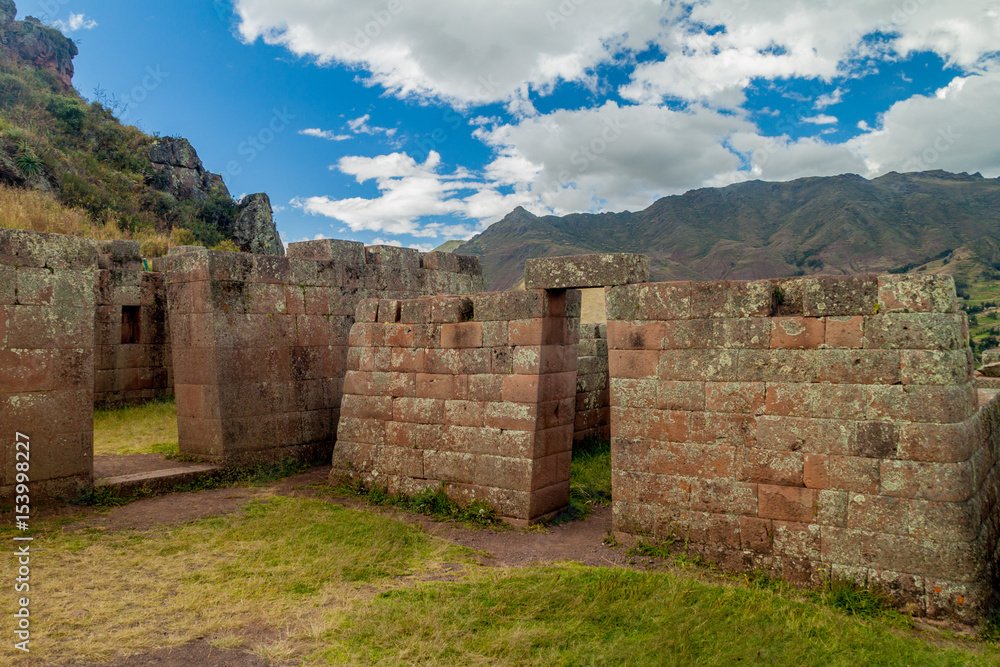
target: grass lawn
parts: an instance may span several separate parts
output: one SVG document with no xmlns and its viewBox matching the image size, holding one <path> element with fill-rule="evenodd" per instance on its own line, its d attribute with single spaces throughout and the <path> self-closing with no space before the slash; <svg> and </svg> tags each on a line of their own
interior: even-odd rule
<svg viewBox="0 0 1000 667">
<path fill-rule="evenodd" d="M 472 563 L 468 551 L 391 517 L 345 508 L 317 499 L 274 497 L 250 505 L 244 512 L 145 532 L 77 530 L 53 521 L 41 526 L 32 545 L 41 556 L 32 562 L 33 659 L 52 662 L 106 660 L 115 655 L 183 644 L 202 637 L 219 648 L 245 648 L 271 660 L 302 659 L 305 664 L 577 665 L 750 664 L 799 665 L 991 665 L 1000 662 L 997 644 L 923 635 L 909 630 L 897 614 L 862 619 L 805 599 L 795 591 L 708 581 L 698 569 L 645 572 L 564 564 L 520 569 L 492 569 Z M 460 564 L 456 581 L 428 580 L 447 563 Z M 1 560 L 0 575 L 12 581 L 15 559 Z"/>
<path fill-rule="evenodd" d="M 108 660 L 123 654 L 177 646 L 202 638 L 215 647 L 247 649 L 266 659 L 316 665 L 727 665 L 736 663 L 779 665 L 1000 665 L 1000 644 L 913 631 L 909 618 L 877 610 L 856 617 L 788 586 L 749 577 L 722 578 L 696 566 L 672 567 L 652 572 L 562 564 L 524 568 L 486 568 L 472 560 L 472 552 L 384 514 L 345 508 L 317 498 L 267 496 L 238 513 L 144 531 L 77 530 L 66 518 L 39 523 L 32 546 L 40 556 L 32 561 L 33 660 L 53 663 Z M 601 503 L 610 491 L 610 452 L 606 443 L 593 443 L 576 451 L 573 464 L 573 496 L 577 502 Z M 16 559 L 0 559 L 0 576 L 13 581 Z M 0 540 L 11 540 L 12 530 L 0 530 Z"/>
<path fill-rule="evenodd" d="M 165 454 L 179 454 L 176 408 L 174 401 L 171 397 L 137 406 L 106 410 L 95 410 L 94 421 L 94 456 L 100 456 L 160 453 Z"/>
</svg>

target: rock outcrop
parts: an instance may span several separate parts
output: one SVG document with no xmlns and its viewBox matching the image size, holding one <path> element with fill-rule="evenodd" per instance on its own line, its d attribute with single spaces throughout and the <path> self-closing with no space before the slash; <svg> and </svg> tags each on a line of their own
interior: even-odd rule
<svg viewBox="0 0 1000 667">
<path fill-rule="evenodd" d="M 221 188 L 226 196 L 230 195 L 221 175 L 211 173 L 206 170 L 196 152 L 187 139 L 181 138 L 165 138 L 157 141 L 150 147 L 149 158 L 153 167 L 163 178 L 160 188 L 180 199 L 192 198 L 203 202 L 209 199 L 214 189 Z"/>
<path fill-rule="evenodd" d="M 285 251 L 275 224 L 271 205 L 268 195 L 263 193 L 249 195 L 242 200 L 240 207 L 240 213 L 233 227 L 230 231 L 231 236 L 241 251 L 257 254 L 284 256 Z"/>
<path fill-rule="evenodd" d="M 76 44 L 56 29 L 44 26 L 37 18 L 29 16 L 22 21 L 15 21 L 17 11 L 15 3 L 11 0 L 0 0 L 0 51 L 9 57 L 17 59 L 30 66 L 51 71 L 66 90 L 71 89 L 74 72 L 73 58 L 79 53 Z"/>
</svg>

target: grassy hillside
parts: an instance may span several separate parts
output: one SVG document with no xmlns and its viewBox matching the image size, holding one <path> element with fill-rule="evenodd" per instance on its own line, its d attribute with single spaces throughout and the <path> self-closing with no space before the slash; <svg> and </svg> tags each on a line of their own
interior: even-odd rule
<svg viewBox="0 0 1000 667">
<path fill-rule="evenodd" d="M 645 211 L 610 214 L 576 214 L 563 217 L 538 217 L 520 208 L 455 251 L 481 256 L 488 285 L 493 289 L 507 289 L 520 279 L 527 258 L 600 252 L 634 252 L 650 255 L 653 280 L 684 280 L 748 279 L 802 275 L 882 272 L 905 267 L 909 270 L 967 246 L 974 249 L 982 238 L 996 238 L 1000 229 L 1000 180 L 936 171 L 907 174 L 892 173 L 870 181 L 855 175 L 801 179 L 786 183 L 746 182 L 723 188 L 707 188 L 659 200 Z M 980 269 L 989 264 L 977 259 Z"/>
<path fill-rule="evenodd" d="M 8 53 L 0 57 L 0 184 L 7 186 L 1 197 L 35 213 L 3 213 L 0 224 L 49 232 L 60 226 L 63 232 L 114 238 L 133 238 L 143 242 L 146 255 L 162 254 L 169 245 L 191 243 L 236 249 L 219 228 L 220 223 L 235 220 L 238 207 L 221 187 L 203 199 L 178 197 L 166 191 L 163 174 L 154 170 L 148 151 L 157 138 L 119 122 L 111 110 L 99 102 L 88 102 L 72 89 L 68 89 L 53 72 L 20 61 Z M 8 189 L 32 190 L 42 195 L 17 196 Z M 39 218 L 39 210 L 47 208 L 48 212 Z"/>
</svg>

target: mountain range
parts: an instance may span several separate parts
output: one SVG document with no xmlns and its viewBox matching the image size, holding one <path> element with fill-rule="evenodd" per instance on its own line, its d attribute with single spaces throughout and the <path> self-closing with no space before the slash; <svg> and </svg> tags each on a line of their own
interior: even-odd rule
<svg viewBox="0 0 1000 667">
<path fill-rule="evenodd" d="M 963 257 L 973 255 L 986 270 L 996 261 L 1000 226 L 1000 179 L 988 179 L 976 174 L 931 171 L 914 173 L 892 173 L 870 180 L 854 174 L 799 179 L 782 183 L 750 181 L 719 188 L 700 189 L 660 199 L 643 211 L 539 217 L 520 207 L 453 251 L 481 257 L 488 289 L 503 290 L 515 286 L 523 275 L 525 259 L 540 257 L 611 252 L 641 253 L 650 256 L 651 280 L 754 279 L 802 275 L 905 271 L 964 249 Z"/>
</svg>

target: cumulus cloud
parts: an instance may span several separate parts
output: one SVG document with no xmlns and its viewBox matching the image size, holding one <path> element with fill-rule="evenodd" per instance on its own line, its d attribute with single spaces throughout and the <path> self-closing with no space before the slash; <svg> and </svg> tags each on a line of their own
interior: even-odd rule
<svg viewBox="0 0 1000 667">
<path fill-rule="evenodd" d="M 586 81 L 591 75 L 590 70 L 622 48 L 639 47 L 653 38 L 658 30 L 659 0 L 589 0 L 538 0 L 479 4 L 465 0 L 392 0 L 375 4 L 341 0 L 319 3 L 312 0 L 235 0 L 241 38 L 249 42 L 259 39 L 326 64 L 335 62 L 369 71 L 368 82 L 401 96 L 433 97 L 464 105 L 511 101 L 524 86 L 544 93 L 561 81 Z"/>
<path fill-rule="evenodd" d="M 802 118 L 802 121 L 807 123 L 819 125 L 829 125 L 836 124 L 839 122 L 837 118 L 833 116 L 825 114 L 820 114 L 816 116 L 806 117 Z"/>
<path fill-rule="evenodd" d="M 90 30 L 97 27 L 98 23 L 94 20 L 87 17 L 83 14 L 71 14 L 66 21 L 60 20 L 53 21 L 52 26 L 64 33 L 69 33 L 81 30 Z"/>
</svg>

